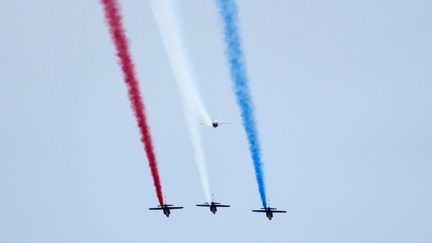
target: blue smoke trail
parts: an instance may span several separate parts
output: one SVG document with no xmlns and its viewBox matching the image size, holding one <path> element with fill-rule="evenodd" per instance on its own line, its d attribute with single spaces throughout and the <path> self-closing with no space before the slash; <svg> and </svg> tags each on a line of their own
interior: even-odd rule
<svg viewBox="0 0 432 243">
<path fill-rule="evenodd" d="M 266 195 L 262 162 L 261 157 L 261 151 L 258 133 L 255 119 L 254 108 L 250 93 L 246 68 L 238 26 L 238 12 L 235 0 L 217 0 L 220 14 L 223 20 L 224 30 L 224 36 L 226 44 L 226 53 L 230 69 L 231 77 L 238 104 L 240 108 L 242 120 L 249 144 L 249 148 L 254 165 L 256 178 L 263 207 L 267 207 L 267 202 Z"/>
</svg>

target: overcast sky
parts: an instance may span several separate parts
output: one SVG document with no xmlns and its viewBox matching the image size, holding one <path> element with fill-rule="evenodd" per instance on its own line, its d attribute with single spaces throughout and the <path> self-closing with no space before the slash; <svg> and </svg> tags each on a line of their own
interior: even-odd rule
<svg viewBox="0 0 432 243">
<path fill-rule="evenodd" d="M 184 210 L 173 211 L 169 220 L 159 212 L 147 210 L 157 204 L 154 188 L 115 52 L 99 2 L 86 0 L 67 1 L 49 0 L 0 0 L 0 243 L 120 242 L 432 242 L 432 94 L 432 14 L 432 2 L 427 0 L 303 1 L 281 0 L 239 0 L 240 24 L 262 146 L 269 205 L 289 211 L 284 215 L 278 215 L 270 222 L 261 214 L 253 214 L 250 210 L 261 206 L 252 164 L 225 62 L 221 23 L 214 0 L 176 0 L 183 23 L 185 43 L 189 50 L 203 98 L 213 118 L 234 123 L 217 129 L 201 127 L 214 200 L 233 205 L 213 215 L 206 209 L 193 206 L 205 201 L 200 185 L 176 84 L 148 1 L 121 0 L 124 22 L 148 114 L 167 202 L 184 206 Z"/>
</svg>

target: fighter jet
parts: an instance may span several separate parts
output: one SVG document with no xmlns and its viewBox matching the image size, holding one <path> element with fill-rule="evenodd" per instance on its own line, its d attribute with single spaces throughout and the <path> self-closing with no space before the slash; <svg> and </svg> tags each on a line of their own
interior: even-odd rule
<svg viewBox="0 0 432 243">
<path fill-rule="evenodd" d="M 166 217 L 169 217 L 170 213 L 170 210 L 173 209 L 183 209 L 183 207 L 177 207 L 170 204 L 166 204 L 162 205 L 158 205 L 158 207 L 153 208 L 149 208 L 149 210 L 163 210 L 164 215 L 166 215 Z"/>
<path fill-rule="evenodd" d="M 219 127 L 220 125 L 231 124 L 231 123 L 216 121 L 218 120 L 215 120 L 211 122 L 212 127 L 215 128 Z M 206 123 L 200 123 L 203 124 L 208 124 Z"/>
<path fill-rule="evenodd" d="M 210 204 L 206 202 L 207 203 L 201 204 L 196 204 L 196 206 L 201 207 L 209 207 L 211 212 L 214 214 L 216 213 L 218 207 L 230 207 L 230 205 L 224 205 L 220 203 L 214 202 L 212 201 Z"/>
<path fill-rule="evenodd" d="M 266 216 L 270 221 L 273 217 L 273 213 L 286 213 L 286 211 L 281 210 L 277 210 L 277 208 L 265 207 L 267 208 L 262 208 L 258 210 L 252 210 L 252 212 L 261 212 L 266 213 Z"/>
</svg>

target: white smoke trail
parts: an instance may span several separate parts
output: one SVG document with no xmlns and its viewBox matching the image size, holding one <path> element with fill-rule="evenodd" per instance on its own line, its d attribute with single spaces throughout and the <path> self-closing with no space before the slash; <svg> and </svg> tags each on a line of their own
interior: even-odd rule
<svg viewBox="0 0 432 243">
<path fill-rule="evenodd" d="M 181 93 L 185 116 L 189 131 L 195 155 L 195 159 L 200 177 L 205 196 L 208 202 L 212 201 L 204 156 L 198 122 L 195 118 L 195 116 L 199 118 L 201 122 L 211 126 L 211 119 L 202 102 L 198 90 L 196 86 L 191 63 L 190 62 L 183 42 L 179 19 L 176 15 L 175 8 L 171 0 L 152 0 L 151 6 L 167 53 L 170 61 L 173 72 Z"/>
<path fill-rule="evenodd" d="M 176 14 L 172 0 L 155 0 L 151 2 L 154 15 L 158 24 L 159 30 L 165 47 L 170 60 L 174 75 L 178 82 L 182 93 L 189 106 L 191 106 L 194 113 L 196 113 L 203 123 L 211 126 L 211 119 L 202 102 L 197 88 L 196 87 L 193 72 L 186 49 L 183 43 L 182 35 L 180 27 L 179 19 Z"/>
</svg>

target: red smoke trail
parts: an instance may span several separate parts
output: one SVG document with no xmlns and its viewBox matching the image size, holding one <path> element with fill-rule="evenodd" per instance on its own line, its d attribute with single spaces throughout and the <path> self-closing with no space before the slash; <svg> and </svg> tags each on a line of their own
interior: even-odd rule
<svg viewBox="0 0 432 243">
<path fill-rule="evenodd" d="M 135 74 L 134 66 L 130 57 L 128 44 L 124 29 L 123 28 L 122 21 L 117 0 L 100 0 L 104 8 L 106 18 L 114 44 L 117 50 L 117 55 L 119 58 L 121 67 L 128 90 L 128 94 L 141 134 L 141 141 L 143 142 L 145 151 L 148 159 L 158 199 L 160 205 L 164 205 L 162 191 L 155 154 L 153 150 L 152 140 L 144 111 L 144 105 L 141 98 L 138 81 Z"/>
</svg>

